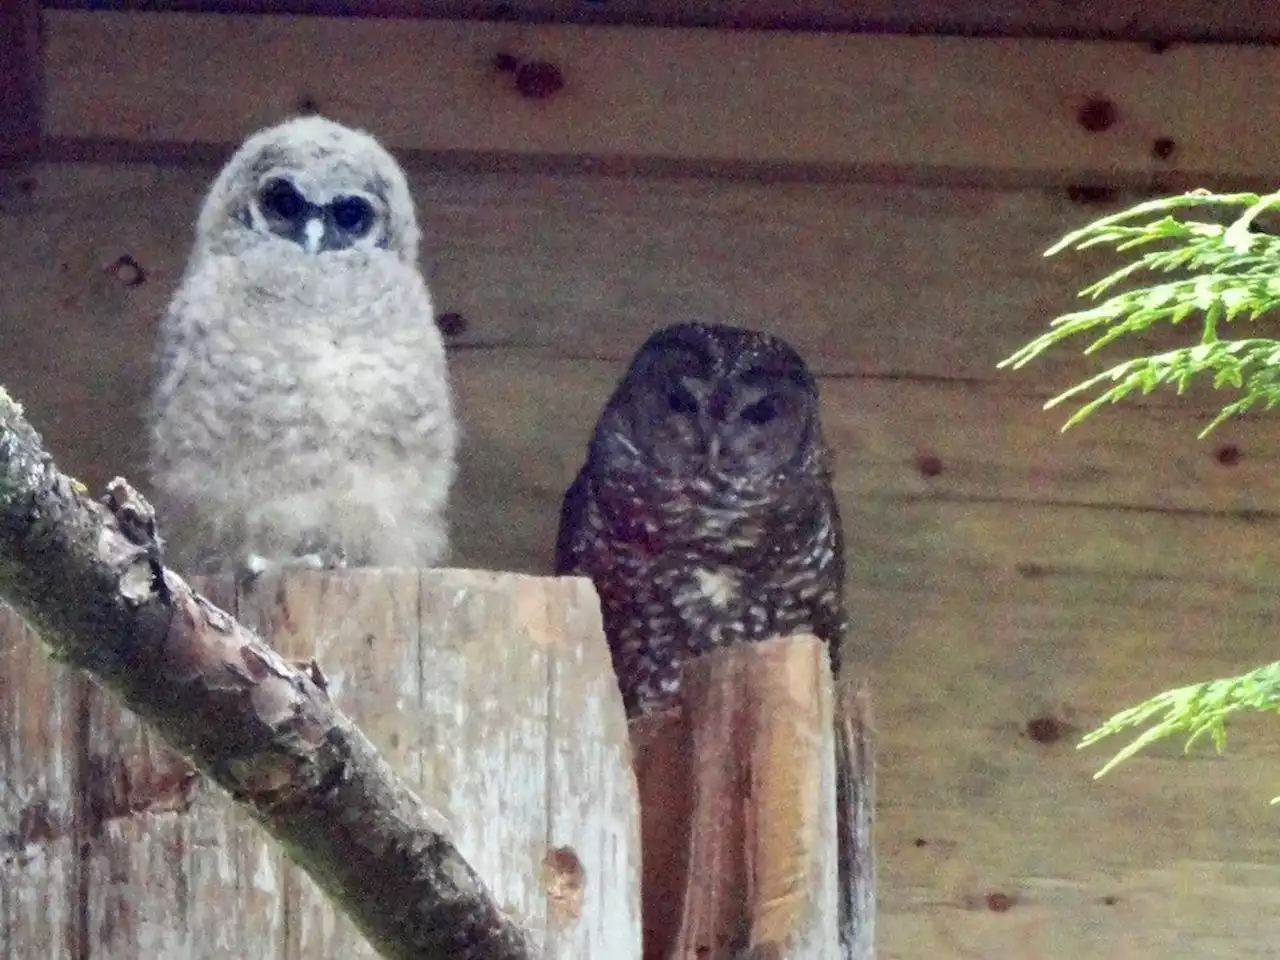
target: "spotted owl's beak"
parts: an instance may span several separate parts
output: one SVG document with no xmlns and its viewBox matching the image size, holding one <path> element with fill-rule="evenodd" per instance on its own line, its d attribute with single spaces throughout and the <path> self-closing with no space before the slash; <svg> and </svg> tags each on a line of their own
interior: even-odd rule
<svg viewBox="0 0 1280 960">
<path fill-rule="evenodd" d="M 712 432 L 707 447 L 707 461 L 713 468 L 718 465 L 721 443 L 720 437 L 718 432 Z"/>
<path fill-rule="evenodd" d="M 303 246 L 307 253 L 313 255 L 319 252 L 325 237 L 326 227 L 322 216 L 311 216 L 306 222 L 304 227 Z"/>
</svg>

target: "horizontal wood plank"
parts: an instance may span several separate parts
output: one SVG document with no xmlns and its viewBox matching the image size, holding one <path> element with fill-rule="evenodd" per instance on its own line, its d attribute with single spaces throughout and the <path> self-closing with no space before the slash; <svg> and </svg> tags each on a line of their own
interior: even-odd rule
<svg viewBox="0 0 1280 960">
<path fill-rule="evenodd" d="M 1280 507 L 1280 420 L 1261 416 L 1228 422 L 1204 440 L 1196 439 L 1210 411 L 1191 401 L 1184 406 L 1124 404 L 1102 410 L 1081 425 L 1060 433 L 1064 410 L 1043 411 L 1037 397 L 1011 393 L 1000 384 L 868 377 L 820 377 L 825 430 L 839 460 L 837 488 L 853 499 L 894 499 L 906 501 L 996 502 L 1251 516 L 1260 521 Z M 560 494 L 581 465 L 593 423 L 625 368 L 623 362 L 584 362 L 516 352 L 461 352 L 452 356 L 452 369 L 471 446 L 492 452 L 493 465 L 508 462 L 510 470 L 477 477 L 468 489 L 481 495 L 496 485 L 517 485 L 531 495 Z"/>
<path fill-rule="evenodd" d="M 1088 178 L 1197 185 L 1206 180 L 1274 180 L 1280 109 L 1256 96 L 1257 78 L 1278 70 L 1280 51 L 1267 47 L 1178 45 L 1162 52 L 1131 43 L 493 23 L 489 22 L 47 10 L 47 106 L 43 133 L 56 144 L 110 141 L 128 145 L 231 144 L 309 103 L 340 120 L 369 127 L 394 148 L 473 162 L 556 158 L 613 165 L 647 164 L 881 177 L 930 176 L 964 180 L 1071 184 Z M 527 74 L 495 68 L 498 53 L 544 67 Z"/>
<path fill-rule="evenodd" d="M 1267 0 L 1249 0 L 1229 5 L 1203 0 L 1171 4 L 1154 0 L 1119 0 L 1106 4 L 1069 5 L 1056 0 L 992 0 L 986 3 L 959 4 L 945 0 L 728 0 L 614 0 L 604 3 L 575 0 L 437 0 L 428 5 L 418 0 L 48 0 L 45 6 L 70 9 L 266 13 L 477 19 L 529 22 L 595 23 L 698 27 L 889 31 L 893 32 L 1015 36 L 1057 36 L 1146 40 L 1273 40 L 1280 36 L 1280 12 Z"/>
</svg>

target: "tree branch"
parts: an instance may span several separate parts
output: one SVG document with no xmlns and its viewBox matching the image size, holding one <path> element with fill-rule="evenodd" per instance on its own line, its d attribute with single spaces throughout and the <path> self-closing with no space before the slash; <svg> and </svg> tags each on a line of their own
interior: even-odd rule
<svg viewBox="0 0 1280 960">
<path fill-rule="evenodd" d="M 0 596 L 37 630 L 52 657 L 81 669 L 133 711 L 254 816 L 353 921 L 384 956 L 396 960 L 531 960 L 533 951 L 526 933 L 503 914 L 486 888 L 449 839 L 446 823 L 397 777 L 361 732 L 329 702 L 321 676 L 295 669 L 245 627 L 200 596 L 162 564 L 152 508 L 124 480 L 113 480 L 103 504 L 87 498 L 83 485 L 59 472 L 19 407 L 0 388 Z"/>
</svg>

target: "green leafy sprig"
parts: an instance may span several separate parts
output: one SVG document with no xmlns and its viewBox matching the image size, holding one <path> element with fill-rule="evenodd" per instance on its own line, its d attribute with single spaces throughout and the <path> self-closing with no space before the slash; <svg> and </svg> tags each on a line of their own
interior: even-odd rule
<svg viewBox="0 0 1280 960">
<path fill-rule="evenodd" d="M 1238 320 L 1255 321 L 1280 307 L 1280 238 L 1255 229 L 1257 217 L 1280 204 L 1280 194 L 1217 194 L 1199 191 L 1146 202 L 1070 233 L 1046 252 L 1046 257 L 1066 251 L 1106 247 L 1136 256 L 1127 264 L 1082 291 L 1081 296 L 1103 302 L 1055 319 L 1047 331 L 998 365 L 1016 370 L 1072 337 L 1087 333 L 1094 338 L 1084 350 L 1086 355 L 1159 324 L 1180 325 L 1195 315 L 1201 321 L 1198 343 L 1124 361 L 1050 399 L 1045 408 L 1093 393 L 1062 426 L 1065 431 L 1105 405 L 1167 386 L 1182 394 L 1195 382 L 1207 380 L 1214 389 L 1232 389 L 1238 393 L 1201 432 L 1202 437 L 1228 418 L 1255 409 L 1269 410 L 1280 404 L 1280 341 L 1256 337 L 1234 339 L 1223 337 L 1224 327 Z M 1185 733 L 1187 750 L 1207 736 L 1220 753 L 1225 746 L 1227 717 L 1240 711 L 1280 712 L 1280 665 L 1279 661 L 1238 677 L 1212 680 L 1161 693 L 1116 714 L 1082 739 L 1081 749 L 1125 731 L 1146 728 L 1097 772 L 1098 778 L 1158 740 Z M 1174 216 L 1195 208 L 1217 213 L 1240 211 L 1229 223 Z"/>
<path fill-rule="evenodd" d="M 1136 252 L 1134 260 L 1083 290 L 1081 296 L 1096 300 L 1108 297 L 1097 305 L 1056 318 L 1048 331 L 1001 362 L 998 367 L 1018 369 L 1069 338 L 1088 333 L 1095 338 L 1083 351 L 1088 356 L 1125 336 L 1140 333 L 1162 322 L 1177 326 L 1194 315 L 1202 320 L 1198 344 L 1127 360 L 1055 396 L 1044 405 L 1049 409 L 1067 400 L 1100 390 L 1068 419 L 1064 431 L 1106 404 L 1113 404 L 1133 394 L 1148 394 L 1160 387 L 1173 387 L 1180 395 L 1196 380 L 1209 379 L 1215 389 L 1232 388 L 1241 395 L 1223 408 L 1201 433 L 1201 437 L 1229 418 L 1258 407 L 1269 410 L 1280 403 L 1280 342 L 1263 338 L 1224 339 L 1221 325 L 1240 320 L 1254 321 L 1280 306 L 1280 237 L 1254 230 L 1255 218 L 1280 202 L 1280 192 L 1263 196 L 1247 193 L 1223 195 L 1199 192 L 1150 201 L 1099 220 L 1066 236 L 1044 254 L 1049 257 L 1065 251 L 1109 247 L 1120 253 Z M 1195 207 L 1244 211 L 1231 223 L 1179 219 L 1171 212 Z M 1145 277 L 1159 282 L 1135 283 Z"/>
<path fill-rule="evenodd" d="M 1079 746 L 1084 749 L 1110 736 L 1150 724 L 1144 731 L 1108 761 L 1095 775 L 1096 780 L 1155 741 L 1179 734 L 1187 734 L 1184 753 L 1207 736 L 1220 754 L 1226 743 L 1225 721 L 1229 715 L 1241 711 L 1280 712 L 1280 661 L 1240 676 L 1207 681 L 1164 692 L 1116 714 L 1083 738 Z M 1279 796 L 1271 803 L 1280 803 Z"/>
</svg>

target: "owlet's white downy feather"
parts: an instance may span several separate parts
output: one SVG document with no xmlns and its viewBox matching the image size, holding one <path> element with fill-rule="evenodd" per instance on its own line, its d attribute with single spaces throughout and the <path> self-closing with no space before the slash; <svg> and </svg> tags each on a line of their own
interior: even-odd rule
<svg viewBox="0 0 1280 960">
<path fill-rule="evenodd" d="M 446 506 L 456 469 L 457 428 L 442 342 L 429 292 L 417 265 L 419 232 L 409 187 L 397 162 L 373 137 L 322 118 L 304 116 L 256 133 L 241 146 L 214 181 L 198 218 L 194 246 L 183 278 L 160 328 L 151 411 L 151 478 L 169 562 L 185 573 L 254 573 L 281 566 L 432 566 L 446 559 L 448 538 Z"/>
</svg>

